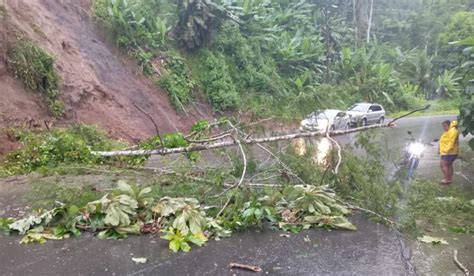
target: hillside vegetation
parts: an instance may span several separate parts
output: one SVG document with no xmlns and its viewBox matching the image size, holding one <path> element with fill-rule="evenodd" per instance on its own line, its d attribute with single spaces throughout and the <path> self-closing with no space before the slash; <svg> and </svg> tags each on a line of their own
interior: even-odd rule
<svg viewBox="0 0 474 276">
<path fill-rule="evenodd" d="M 176 108 L 180 110 L 196 96 L 195 90 L 201 90 L 211 103 L 215 112 L 242 110 L 260 117 L 271 116 L 287 119 L 298 118 L 318 108 L 345 108 L 355 102 L 368 101 L 382 103 L 388 111 L 393 112 L 415 108 L 435 99 L 444 103 L 447 108 L 457 107 L 470 79 L 469 74 L 462 65 L 470 55 L 465 46 L 452 43 L 465 39 L 474 33 L 474 15 L 472 2 L 467 0 L 442 1 L 334 0 L 269 1 L 263 0 L 181 0 L 177 1 L 157 0 L 93 0 L 93 11 L 99 24 L 103 26 L 114 42 L 136 60 L 145 75 L 162 77 L 157 83 L 165 89 Z"/>
</svg>

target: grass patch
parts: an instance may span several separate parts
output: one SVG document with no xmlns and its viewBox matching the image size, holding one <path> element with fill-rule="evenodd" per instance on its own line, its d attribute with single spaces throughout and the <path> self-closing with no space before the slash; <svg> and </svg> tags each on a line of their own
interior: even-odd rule
<svg viewBox="0 0 474 276">
<path fill-rule="evenodd" d="M 411 189 L 407 205 L 404 210 L 403 227 L 410 232 L 421 233 L 427 230 L 437 230 L 443 228 L 457 232 L 455 229 L 463 229 L 467 231 L 474 231 L 474 204 L 467 194 L 455 186 L 445 187 L 431 181 L 421 180 L 417 180 L 412 183 Z"/>
<path fill-rule="evenodd" d="M 45 96 L 49 110 L 53 116 L 58 117 L 62 116 L 64 109 L 63 104 L 59 99 L 59 91 L 58 89 L 59 77 L 54 67 L 54 57 L 48 53 L 43 49 L 30 40 L 25 39 L 21 39 L 16 42 L 7 50 L 8 62 L 8 67 L 15 75 L 15 77 L 21 80 L 27 88 L 41 93 Z"/>
<path fill-rule="evenodd" d="M 61 183 L 45 183 L 41 181 L 32 184 L 30 193 L 27 193 L 26 200 L 33 203 L 32 208 L 50 208 L 55 205 L 56 202 L 60 202 L 66 204 L 77 205 L 81 206 L 91 201 L 96 200 L 102 197 L 103 193 L 99 192 L 91 185 L 68 186 Z"/>
<path fill-rule="evenodd" d="M 429 104 L 431 105 L 429 109 L 425 111 L 415 113 L 409 116 L 420 116 L 443 115 L 455 115 L 459 114 L 459 100 L 452 100 L 438 99 L 440 100 L 428 101 L 424 104 L 425 106 Z M 405 110 L 392 113 L 388 113 L 387 117 L 388 116 L 391 118 L 395 118 L 403 115 L 411 111 L 409 110 Z"/>
</svg>

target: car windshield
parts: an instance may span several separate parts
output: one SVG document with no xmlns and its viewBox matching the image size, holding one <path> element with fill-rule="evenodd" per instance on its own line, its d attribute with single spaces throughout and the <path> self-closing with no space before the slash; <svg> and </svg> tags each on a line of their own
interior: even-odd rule
<svg viewBox="0 0 474 276">
<path fill-rule="evenodd" d="M 367 110 L 367 105 L 355 104 L 357 105 L 354 105 L 347 110 L 351 111 L 362 112 L 366 112 Z"/>
</svg>

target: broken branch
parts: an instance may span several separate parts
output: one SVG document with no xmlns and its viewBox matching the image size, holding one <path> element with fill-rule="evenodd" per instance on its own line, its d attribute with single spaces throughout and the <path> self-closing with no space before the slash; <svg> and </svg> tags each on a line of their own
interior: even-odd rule
<svg viewBox="0 0 474 276">
<path fill-rule="evenodd" d="M 249 265 L 234 263 L 230 263 L 229 266 L 229 268 L 234 269 L 234 268 L 248 270 L 254 272 L 261 272 L 262 270 L 261 268 L 257 266 Z"/>
<path fill-rule="evenodd" d="M 453 257 L 454 261 L 458 268 L 462 270 L 466 276 L 469 276 L 469 272 L 470 273 L 468 269 L 459 261 L 457 257 L 458 251 L 456 250 L 454 250 L 454 255 Z"/>
<path fill-rule="evenodd" d="M 149 118 L 149 119 L 153 124 L 155 128 L 155 129 L 160 141 L 160 145 L 163 146 L 163 142 L 161 136 L 158 125 L 157 124 L 151 115 L 138 105 L 134 102 L 131 103 L 141 112 L 146 116 Z"/>
<path fill-rule="evenodd" d="M 243 168 L 241 177 L 238 183 L 235 185 L 226 190 L 227 191 L 234 188 L 239 187 L 240 187 L 244 180 L 247 168 L 247 160 L 246 155 L 241 143 L 238 139 L 235 138 L 234 140 L 236 141 L 239 147 L 240 151 L 242 155 L 243 161 Z M 219 217 L 223 212 L 230 202 L 232 198 L 232 196 L 231 194 L 226 202 L 222 208 L 219 212 L 216 217 Z M 229 121 L 229 124 L 232 128 L 236 130 L 236 129 Z"/>
<path fill-rule="evenodd" d="M 400 116 L 395 118 L 387 124 L 390 125 L 391 125 L 396 121 L 400 119 L 408 116 L 414 113 L 421 111 L 427 110 L 431 105 L 429 104 L 423 108 L 417 109 Z"/>
</svg>

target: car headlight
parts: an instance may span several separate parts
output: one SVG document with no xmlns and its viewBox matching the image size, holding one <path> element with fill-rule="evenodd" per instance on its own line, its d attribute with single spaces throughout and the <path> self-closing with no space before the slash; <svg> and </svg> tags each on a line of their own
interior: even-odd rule
<svg viewBox="0 0 474 276">
<path fill-rule="evenodd" d="M 329 124 L 327 120 L 322 120 L 318 122 L 318 128 L 324 130 L 326 130 Z"/>
</svg>

